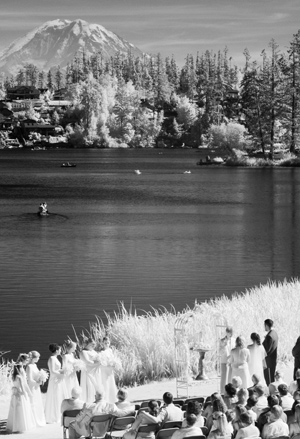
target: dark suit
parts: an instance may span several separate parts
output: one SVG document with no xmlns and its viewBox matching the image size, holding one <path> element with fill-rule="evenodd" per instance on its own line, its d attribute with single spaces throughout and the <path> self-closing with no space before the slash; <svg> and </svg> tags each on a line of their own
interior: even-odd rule
<svg viewBox="0 0 300 439">
<path fill-rule="evenodd" d="M 296 380 L 296 373 L 297 369 L 300 369 L 300 338 L 299 336 L 294 347 L 292 350 L 292 354 L 294 357 L 294 380 Z"/>
<path fill-rule="evenodd" d="M 277 333 L 272 329 L 271 329 L 266 336 L 264 342 L 263 340 L 263 345 L 267 354 L 266 359 L 266 363 L 267 367 L 264 371 L 264 374 L 267 385 L 268 385 L 275 380 L 274 375 L 275 375 L 277 359 L 277 355 L 278 337 Z"/>
</svg>

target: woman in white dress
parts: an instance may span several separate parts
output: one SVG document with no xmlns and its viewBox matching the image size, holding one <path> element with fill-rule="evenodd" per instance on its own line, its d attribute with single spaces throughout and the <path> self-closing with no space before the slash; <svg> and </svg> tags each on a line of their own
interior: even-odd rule
<svg viewBox="0 0 300 439">
<path fill-rule="evenodd" d="M 249 350 L 245 346 L 245 341 L 243 337 L 236 337 L 236 347 L 231 350 L 230 359 L 229 361 L 231 365 L 232 369 L 232 376 L 239 376 L 242 381 L 242 387 L 248 389 L 251 385 L 251 379 L 249 371 L 248 363 L 250 358 L 250 354 Z"/>
<path fill-rule="evenodd" d="M 253 332 L 250 337 L 253 343 L 250 345 L 248 347 L 250 353 L 250 357 L 248 365 L 249 365 L 249 371 L 251 376 L 255 375 L 259 378 L 259 382 L 265 386 L 266 386 L 264 375 L 264 369 L 266 366 L 265 358 L 266 356 L 266 352 L 261 342 L 259 334 Z"/>
<path fill-rule="evenodd" d="M 101 371 L 102 386 L 105 392 L 105 396 L 106 400 L 110 403 L 114 403 L 117 399 L 117 387 L 115 382 L 114 373 L 114 368 L 116 365 L 116 360 L 112 350 L 110 347 L 110 341 L 108 337 L 104 337 L 102 342 L 103 344 L 103 349 L 100 353 Z"/>
<path fill-rule="evenodd" d="M 101 369 L 99 355 L 94 349 L 96 345 L 94 341 L 90 338 L 85 341 L 84 347 L 80 354 L 80 358 L 84 363 L 85 367 L 81 372 L 81 378 L 80 385 L 82 389 L 82 398 L 86 403 L 90 403 L 94 402 L 95 398 L 96 390 L 100 388 L 102 383 L 101 378 Z"/>
<path fill-rule="evenodd" d="M 67 391 L 68 398 L 72 398 L 72 388 L 78 388 L 79 384 L 76 372 L 77 368 L 76 367 L 76 360 L 74 354 L 77 346 L 75 342 L 68 340 L 66 343 L 66 353 L 62 357 L 62 361 L 64 373 L 64 379 Z"/>
<path fill-rule="evenodd" d="M 31 407 L 30 400 L 31 393 L 29 388 L 24 377 L 22 370 L 22 364 L 15 364 L 13 369 L 12 378 L 13 385 L 12 388 L 12 395 L 10 403 L 6 429 L 10 433 L 22 433 L 31 429 L 35 427 L 35 423 Z"/>
<path fill-rule="evenodd" d="M 50 379 L 49 379 L 45 405 L 45 417 L 47 423 L 56 423 L 60 422 L 61 418 L 61 412 L 60 410 L 62 401 L 67 398 L 67 391 L 65 385 L 63 371 L 61 367 L 61 364 L 57 357 L 61 352 L 61 348 L 58 344 L 54 343 L 49 345 L 49 349 L 52 354 L 48 361 L 48 366 L 50 373 Z"/>
<path fill-rule="evenodd" d="M 43 402 L 41 393 L 40 386 L 45 381 L 46 377 L 43 379 L 39 370 L 36 363 L 39 361 L 40 355 L 37 351 L 30 351 L 30 359 L 29 363 L 26 368 L 26 373 L 28 385 L 31 392 L 31 396 L 30 400 L 33 413 L 36 425 L 40 427 L 45 426 L 46 422 L 44 412 Z"/>
</svg>

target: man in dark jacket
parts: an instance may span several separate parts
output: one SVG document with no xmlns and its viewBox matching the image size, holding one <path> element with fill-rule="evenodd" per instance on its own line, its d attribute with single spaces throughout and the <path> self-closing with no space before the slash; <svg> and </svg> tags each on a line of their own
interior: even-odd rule
<svg viewBox="0 0 300 439">
<path fill-rule="evenodd" d="M 296 380 L 296 372 L 300 367 L 300 338 L 299 336 L 294 347 L 292 350 L 292 354 L 294 357 L 294 380 Z"/>
<path fill-rule="evenodd" d="M 277 356 L 278 336 L 273 327 L 273 321 L 270 319 L 266 319 L 264 323 L 267 334 L 263 343 L 267 355 L 266 358 L 266 363 L 267 367 L 264 371 L 264 374 L 267 385 L 274 381 L 275 369 L 276 371 Z"/>
</svg>

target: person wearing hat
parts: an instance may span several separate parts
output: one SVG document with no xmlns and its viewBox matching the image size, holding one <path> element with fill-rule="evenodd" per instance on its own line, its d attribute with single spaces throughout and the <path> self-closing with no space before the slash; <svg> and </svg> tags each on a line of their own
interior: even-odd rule
<svg viewBox="0 0 300 439">
<path fill-rule="evenodd" d="M 300 337 L 298 337 L 298 338 L 295 345 L 292 350 L 292 354 L 294 358 L 294 372 L 293 377 L 295 381 L 296 379 L 296 373 L 299 368 L 300 370 Z"/>
<path fill-rule="evenodd" d="M 268 421 L 264 426 L 261 435 L 263 439 L 270 439 L 285 436 L 289 437 L 289 428 L 287 424 L 281 418 L 282 412 L 283 412 L 282 408 L 278 405 L 274 405 L 269 412 Z"/>
</svg>

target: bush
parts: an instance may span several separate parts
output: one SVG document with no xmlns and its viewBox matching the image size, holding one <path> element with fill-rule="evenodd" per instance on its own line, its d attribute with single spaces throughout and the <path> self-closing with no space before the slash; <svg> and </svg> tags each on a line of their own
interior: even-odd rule
<svg viewBox="0 0 300 439">
<path fill-rule="evenodd" d="M 236 149 L 243 149 L 247 146 L 247 142 L 245 136 L 247 132 L 245 126 L 235 122 L 231 122 L 227 124 L 223 123 L 219 125 L 211 125 L 209 129 L 210 145 L 217 148 L 224 148 L 229 150 Z"/>
</svg>

